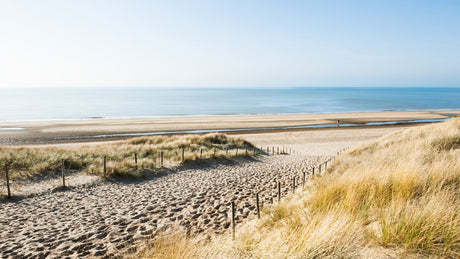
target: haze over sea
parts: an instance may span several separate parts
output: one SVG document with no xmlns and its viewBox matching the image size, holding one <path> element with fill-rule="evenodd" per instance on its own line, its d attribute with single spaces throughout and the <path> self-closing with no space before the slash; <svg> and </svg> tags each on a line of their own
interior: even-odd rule
<svg viewBox="0 0 460 259">
<path fill-rule="evenodd" d="M 419 110 L 460 109 L 460 88 L 435 88 L 425 87 L 421 88 L 411 87 L 404 88 L 386 87 L 365 88 L 361 87 L 340 87 L 332 88 L 328 87 L 288 88 L 127 88 L 42 88 L 0 89 L 0 121 L 60 120 L 94 118 L 126 118 L 176 116 L 229 115 L 268 114 L 292 114 L 358 112 L 383 111 L 394 110 L 398 111 Z"/>
</svg>

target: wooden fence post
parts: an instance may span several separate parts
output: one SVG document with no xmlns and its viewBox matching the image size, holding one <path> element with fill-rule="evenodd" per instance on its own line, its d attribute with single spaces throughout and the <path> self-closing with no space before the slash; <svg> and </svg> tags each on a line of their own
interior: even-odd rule
<svg viewBox="0 0 460 259">
<path fill-rule="evenodd" d="M 183 164 L 184 160 L 184 155 L 185 149 L 183 146 L 182 151 L 182 158 L 181 156 L 182 160 L 181 158 Z"/>
<path fill-rule="evenodd" d="M 231 206 L 231 217 L 232 233 L 232 239 L 235 239 L 235 206 L 234 201 L 232 201 Z"/>
<path fill-rule="evenodd" d="M 257 192 L 256 195 L 256 207 L 258 219 L 260 219 L 260 215 L 259 200 L 259 192 Z"/>
<path fill-rule="evenodd" d="M 278 202 L 280 202 L 281 196 L 281 184 L 282 183 L 278 182 Z"/>
<path fill-rule="evenodd" d="M 292 182 L 292 190 L 293 194 L 295 191 L 295 186 L 296 188 L 295 183 L 295 177 L 294 175 Z"/>
<path fill-rule="evenodd" d="M 312 175 L 316 174 L 315 173 L 315 167 L 313 167 Z"/>
<path fill-rule="evenodd" d="M 135 169 L 137 172 L 138 168 L 137 153 L 134 154 L 135 165 Z"/>
<path fill-rule="evenodd" d="M 202 148 L 200 148 L 200 158 L 202 161 L 202 152 L 203 152 Z"/>
<path fill-rule="evenodd" d="M 306 174 L 307 173 L 303 172 L 303 186 L 305 184 L 306 180 Z"/>
<path fill-rule="evenodd" d="M 105 178 L 107 170 L 105 169 L 107 169 L 106 166 L 106 156 L 104 156 L 103 159 L 103 174 Z"/>
<path fill-rule="evenodd" d="M 65 159 L 61 159 L 62 173 L 62 179 L 63 187 L 66 187 L 65 180 Z"/>
<path fill-rule="evenodd" d="M 273 145 L 272 150 L 272 154 L 275 155 L 275 149 Z"/>
<path fill-rule="evenodd" d="M 9 165 L 5 164 L 5 173 L 6 177 L 7 189 L 7 198 L 9 199 L 11 198 L 11 194 L 9 182 L 8 166 Z"/>
<path fill-rule="evenodd" d="M 163 167 L 163 151 L 160 151 L 160 167 Z"/>
</svg>

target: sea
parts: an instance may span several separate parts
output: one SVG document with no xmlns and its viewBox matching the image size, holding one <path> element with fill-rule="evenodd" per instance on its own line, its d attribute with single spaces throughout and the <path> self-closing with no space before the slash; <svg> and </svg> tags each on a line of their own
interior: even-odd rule
<svg viewBox="0 0 460 259">
<path fill-rule="evenodd" d="M 87 87 L 83 88 L 67 87 L 59 88 L 0 88 L 0 122 L 21 121 L 72 120 L 96 118 L 144 118 L 186 116 L 235 115 L 292 114 L 335 113 L 356 112 L 394 111 L 460 109 L 460 87 L 296 87 L 262 88 L 157 88 L 122 87 L 110 88 Z"/>
</svg>

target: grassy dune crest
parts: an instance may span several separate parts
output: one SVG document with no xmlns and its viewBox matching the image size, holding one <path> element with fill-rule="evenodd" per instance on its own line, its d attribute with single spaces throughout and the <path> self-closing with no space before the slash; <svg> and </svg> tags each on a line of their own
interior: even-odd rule
<svg viewBox="0 0 460 259">
<path fill-rule="evenodd" d="M 334 162 L 323 175 L 314 177 L 303 190 L 292 195 L 280 204 L 264 208 L 262 220 L 249 222 L 247 226 L 238 226 L 236 239 L 232 241 L 230 235 L 216 237 L 210 242 L 204 241 L 198 237 L 186 240 L 180 235 L 156 239 L 135 256 L 154 258 L 316 258 L 328 257 L 337 258 L 373 258 L 426 257 L 460 258 L 460 119 L 444 122 L 393 133 L 372 142 L 364 144 L 338 156 Z"/>
<path fill-rule="evenodd" d="M 120 176 L 138 177 L 143 169 L 153 169 L 160 166 L 160 153 L 163 151 L 164 163 L 182 163 L 182 148 L 184 148 L 184 161 L 199 160 L 198 158 L 231 157 L 236 155 L 235 148 L 253 148 L 252 144 L 239 138 L 231 138 L 223 134 L 207 134 L 203 135 L 165 136 L 143 137 L 108 144 L 86 145 L 75 147 L 14 147 L 0 146 L 0 165 L 8 164 L 11 179 L 25 179 L 35 176 L 57 172 L 61 170 L 61 159 L 65 159 L 65 168 L 76 170 L 83 170 L 90 174 L 101 175 L 103 171 L 103 157 L 107 156 L 107 172 L 106 177 Z M 135 170 L 134 154 L 138 155 L 138 170 Z M 227 154 L 226 149 L 232 150 Z M 241 151 L 238 155 L 245 155 Z"/>
</svg>

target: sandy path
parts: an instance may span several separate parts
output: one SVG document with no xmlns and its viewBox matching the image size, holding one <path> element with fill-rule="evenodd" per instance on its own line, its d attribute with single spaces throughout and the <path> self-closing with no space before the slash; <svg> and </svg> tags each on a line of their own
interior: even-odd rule
<svg viewBox="0 0 460 259">
<path fill-rule="evenodd" d="M 133 183 L 113 183 L 101 182 L 91 187 L 79 186 L 66 191 L 48 192 L 14 202 L 2 203 L 0 215 L 0 252 L 1 256 L 26 257 L 52 255 L 57 257 L 68 256 L 99 256 L 114 253 L 133 244 L 135 240 L 147 238 L 159 231 L 177 225 L 190 229 L 191 233 L 209 232 L 220 233 L 230 225 L 229 212 L 231 199 L 237 199 L 237 221 L 254 213 L 254 189 L 266 189 L 261 198 L 266 202 L 275 196 L 275 180 L 280 179 L 283 183 L 283 192 L 287 192 L 291 177 L 294 173 L 305 171 L 325 158 L 297 155 L 259 156 L 255 161 L 242 160 L 220 164 L 211 164 L 200 169 L 187 169 L 161 177 Z"/>
<path fill-rule="evenodd" d="M 270 146 L 292 148 L 296 150 L 296 154 L 268 156 L 264 155 L 253 159 L 240 159 L 223 163 L 209 163 L 205 165 L 184 168 L 161 177 L 151 177 L 145 180 L 136 182 L 97 182 L 92 185 L 79 185 L 65 191 L 47 191 L 9 202 L 0 201 L 0 256 L 8 258 L 34 257 L 41 258 L 47 256 L 52 258 L 96 256 L 112 255 L 135 245 L 137 241 L 146 239 L 158 232 L 170 228 L 181 229 L 185 233 L 187 228 L 192 233 L 223 233 L 230 225 L 230 203 L 233 198 L 237 201 L 237 222 L 255 215 L 255 190 L 263 190 L 261 198 L 264 203 L 276 198 L 275 183 L 281 180 L 284 194 L 289 191 L 292 177 L 296 174 L 300 178 L 303 172 L 309 172 L 312 167 L 327 159 L 343 148 L 354 145 L 368 139 L 372 139 L 397 129 L 387 128 L 374 128 L 372 129 L 348 129 L 332 131 L 273 133 L 241 135 L 259 146 Z"/>
</svg>

